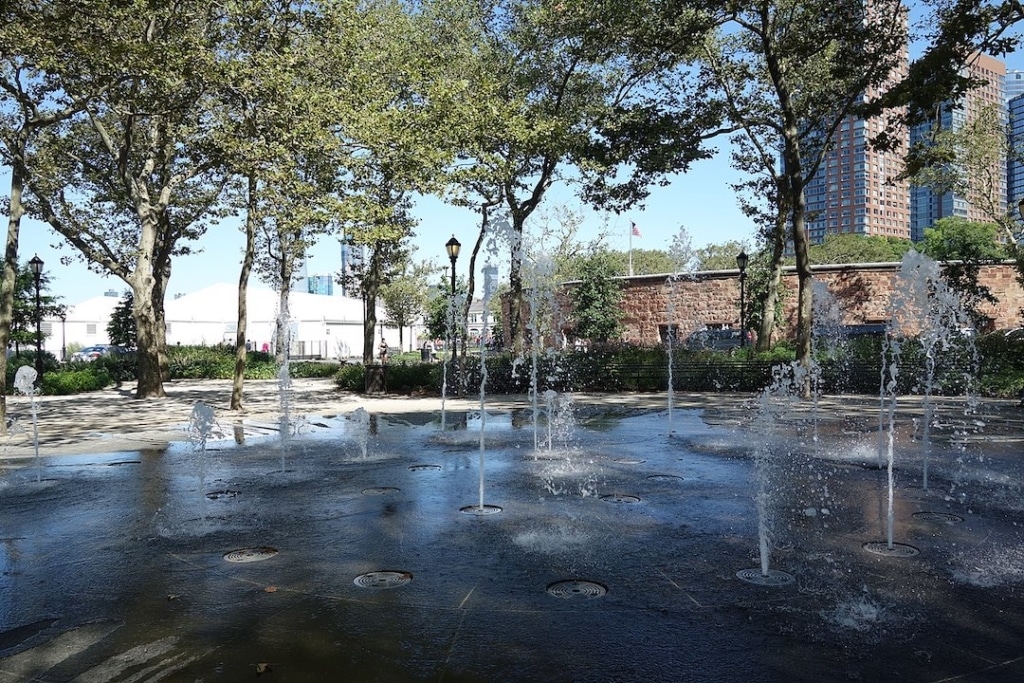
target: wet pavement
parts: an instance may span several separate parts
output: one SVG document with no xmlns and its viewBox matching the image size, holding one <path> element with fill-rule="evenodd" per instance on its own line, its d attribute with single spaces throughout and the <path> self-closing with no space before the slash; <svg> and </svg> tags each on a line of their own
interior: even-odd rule
<svg viewBox="0 0 1024 683">
<path fill-rule="evenodd" d="M 178 383 L 166 402 L 137 401 L 115 391 L 79 401 L 40 400 L 37 409 L 42 456 L 16 434 L 4 449 L 0 487 L 0 681 L 381 681 L 1017 681 L 1024 680 L 1024 505 L 1021 474 L 1022 412 L 1012 404 L 987 404 L 968 416 L 954 400 L 941 405 L 929 449 L 921 442 L 920 405 L 908 400 L 897 410 L 893 430 L 893 538 L 919 554 L 896 558 L 864 551 L 865 543 L 886 541 L 888 514 L 887 424 L 880 434 L 877 398 L 846 398 L 786 405 L 766 420 L 751 396 L 676 396 L 670 416 L 664 395 L 583 397 L 534 426 L 531 407 L 523 398 L 494 398 L 482 418 L 475 400 L 447 401 L 443 433 L 438 400 L 401 397 L 370 400 L 335 392 L 327 381 L 309 381 L 294 388 L 295 433 L 280 438 L 275 383 L 255 385 L 244 417 L 227 413 L 227 383 Z M 759 518 L 770 533 L 770 565 L 793 581 L 765 587 L 738 579 L 737 572 L 759 566 Z M 205 448 L 181 442 L 196 400 L 213 405 L 217 420 Z"/>
</svg>

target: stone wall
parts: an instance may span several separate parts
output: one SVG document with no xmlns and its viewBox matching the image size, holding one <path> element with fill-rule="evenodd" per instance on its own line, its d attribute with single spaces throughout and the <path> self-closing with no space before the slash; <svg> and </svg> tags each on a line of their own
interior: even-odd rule
<svg viewBox="0 0 1024 683">
<path fill-rule="evenodd" d="M 739 327 L 740 295 L 738 270 L 697 273 L 693 278 L 670 282 L 665 275 L 623 278 L 623 337 L 626 341 L 648 345 L 658 343 L 669 318 L 684 337 L 692 331 L 706 327 Z M 825 282 L 839 302 L 846 324 L 887 322 L 889 301 L 900 263 L 817 266 L 813 269 L 815 280 Z M 1024 292 L 1016 279 L 1016 271 L 1010 263 L 982 266 L 979 283 L 989 287 L 999 301 L 996 306 L 982 306 L 981 311 L 991 319 L 991 330 L 1021 325 L 1020 311 L 1024 306 Z M 782 282 L 788 293 L 784 302 L 784 316 L 780 323 L 780 335 L 788 335 L 795 324 L 797 281 L 795 269 L 787 269 Z"/>
</svg>

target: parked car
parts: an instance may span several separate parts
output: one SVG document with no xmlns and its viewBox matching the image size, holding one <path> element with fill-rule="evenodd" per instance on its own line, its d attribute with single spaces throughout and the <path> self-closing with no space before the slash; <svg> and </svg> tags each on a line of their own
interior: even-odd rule
<svg viewBox="0 0 1024 683">
<path fill-rule="evenodd" d="M 842 326 L 842 332 L 845 337 L 849 339 L 864 337 L 875 337 L 882 338 L 886 336 L 887 332 L 887 324 L 883 323 L 867 323 L 863 324 L 853 324 Z"/>
<path fill-rule="evenodd" d="M 694 350 L 704 350 L 708 349 L 723 350 L 738 348 L 742 345 L 742 337 L 740 329 L 716 329 L 698 330 L 687 337 L 685 344 L 687 349 Z"/>
<path fill-rule="evenodd" d="M 73 362 L 91 362 L 102 356 L 109 356 L 114 355 L 121 356 L 127 354 L 128 350 L 118 345 L 102 344 L 84 348 L 77 352 L 73 353 L 70 360 Z"/>
</svg>

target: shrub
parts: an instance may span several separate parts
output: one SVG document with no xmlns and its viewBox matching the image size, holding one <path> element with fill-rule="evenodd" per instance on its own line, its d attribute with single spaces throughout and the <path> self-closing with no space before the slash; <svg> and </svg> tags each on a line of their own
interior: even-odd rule
<svg viewBox="0 0 1024 683">
<path fill-rule="evenodd" d="M 14 379 L 18 369 L 25 366 L 35 367 L 35 352 L 22 352 L 7 359 L 6 381 L 8 394 L 14 394 Z M 55 371 L 60 367 L 52 354 L 44 353 L 42 357 L 43 361 L 43 368 L 44 376 Z"/>
<path fill-rule="evenodd" d="M 342 365 L 334 375 L 335 381 L 339 389 L 346 391 L 361 392 L 365 390 L 365 369 L 363 365 L 359 364 Z"/>
<path fill-rule="evenodd" d="M 103 367 L 68 369 L 44 374 L 43 378 L 42 393 L 49 395 L 67 395 L 99 390 L 113 383 L 113 380 Z"/>
</svg>

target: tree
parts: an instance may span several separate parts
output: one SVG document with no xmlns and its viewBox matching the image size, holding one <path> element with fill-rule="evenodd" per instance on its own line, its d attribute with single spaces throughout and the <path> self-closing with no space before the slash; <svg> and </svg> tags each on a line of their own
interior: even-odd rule
<svg viewBox="0 0 1024 683">
<path fill-rule="evenodd" d="M 598 342 L 606 342 L 619 334 L 621 313 L 620 306 L 622 295 L 618 282 L 613 279 L 615 272 L 615 264 L 609 253 L 602 251 L 594 251 L 582 262 L 580 270 L 580 282 L 569 290 L 569 296 L 572 306 L 571 320 L 577 337 Z"/>
<path fill-rule="evenodd" d="M 377 305 L 382 290 L 399 274 L 408 257 L 408 243 L 417 222 L 411 212 L 413 195 L 432 191 L 442 168 L 453 159 L 453 147 L 445 144 L 451 123 L 443 113 L 449 110 L 448 88 L 453 65 L 435 63 L 436 48 L 428 31 L 431 27 L 429 2 L 420 12 L 407 11 L 403 3 L 386 0 L 366 5 L 364 11 L 348 19 L 339 11 L 337 33 L 348 38 L 335 44 L 329 40 L 324 53 L 328 83 L 343 102 L 344 120 L 338 121 L 338 137 L 353 153 L 346 168 L 338 170 L 344 203 L 337 222 L 344 242 L 362 251 L 362 258 L 355 268 L 338 276 L 362 296 L 364 307 L 364 362 L 371 363 L 374 355 Z M 448 80 L 436 77 L 443 72 Z"/>
<path fill-rule="evenodd" d="M 133 313 L 134 305 L 133 296 L 130 290 L 125 292 L 122 298 L 112 311 L 111 318 L 107 326 L 108 337 L 111 343 L 131 349 L 137 348 L 137 332 L 135 320 Z"/>
<path fill-rule="evenodd" d="M 708 28 L 698 13 L 654 3 L 616 2 L 596 4 L 579 0 L 551 3 L 528 0 L 507 0 L 485 5 L 456 1 L 446 7 L 461 19 L 456 40 L 451 40 L 452 22 L 444 23 L 445 37 L 434 42 L 452 47 L 448 60 L 463 76 L 462 97 L 453 109 L 462 146 L 450 177 L 460 191 L 454 201 L 475 208 L 481 216 L 479 246 L 485 232 L 495 229 L 490 214 L 500 209 L 508 223 L 509 273 L 509 317 L 504 322 L 515 351 L 521 352 L 524 338 L 522 265 L 529 248 L 524 243 L 525 227 L 565 168 L 573 167 L 580 172 L 580 193 L 597 207 L 623 210 L 646 196 L 649 183 L 710 154 L 701 147 L 707 128 L 717 125 L 717 112 L 709 112 L 698 88 L 668 67 L 681 61 L 682 50 L 664 51 L 659 37 L 666 20 L 676 29 L 676 47 Z M 477 245 L 470 255 L 470 273 L 475 265 Z M 471 279 L 468 293 L 471 299 L 475 287 Z"/>
<path fill-rule="evenodd" d="M 404 328 L 422 319 L 429 296 L 428 280 L 440 270 L 431 262 L 422 262 L 418 264 L 407 264 L 401 273 L 381 288 L 381 295 L 388 323 L 398 328 L 400 345 L 402 345 Z M 410 351 L 415 340 L 410 337 Z"/>
<path fill-rule="evenodd" d="M 883 131 L 874 141 L 880 148 L 891 148 L 897 139 L 892 133 L 933 119 L 940 109 L 959 99 L 965 93 L 984 84 L 969 76 L 964 69 L 977 54 L 1005 55 L 1017 50 L 1022 39 L 1011 30 L 1024 19 L 1024 7 L 1016 0 L 931 0 L 917 5 L 931 13 L 917 23 L 928 30 L 915 38 L 917 42 L 927 44 L 921 55 L 911 63 L 906 75 L 865 107 L 865 117 L 888 111 L 897 125 L 894 129 Z M 928 162 L 927 157 L 909 156 L 908 167 L 912 173 Z"/>
<path fill-rule="evenodd" d="M 16 274 L 14 291 L 12 293 L 13 306 L 10 321 L 9 343 L 14 344 L 16 349 L 21 345 L 30 345 L 34 347 L 37 343 L 36 318 L 35 278 L 27 264 L 15 269 Z M 40 276 L 39 314 L 41 318 L 58 317 L 65 311 L 65 307 L 58 299 L 46 293 L 50 283 L 50 276 L 44 270 Z"/>
<path fill-rule="evenodd" d="M 769 188 L 786 214 L 776 213 L 774 226 L 777 231 L 789 223 L 798 276 L 797 359 L 806 368 L 811 364 L 812 294 L 804 187 L 814 176 L 828 152 L 833 134 L 845 117 L 857 114 L 861 105 L 892 80 L 898 69 L 907 39 L 905 11 L 898 0 L 881 0 L 867 4 L 859 0 L 762 0 L 752 3 L 728 3 L 723 16 L 723 32 L 706 48 L 707 78 L 716 85 L 727 104 L 730 120 L 745 133 L 762 165 L 773 156 L 769 150 L 782 149 L 782 173 L 771 177 Z M 779 259 L 781 236 L 776 232 L 771 242 Z"/>
<path fill-rule="evenodd" d="M 218 152 L 240 181 L 230 200 L 244 213 L 245 244 L 238 281 L 235 365 L 230 408 L 242 410 L 245 371 L 247 363 L 247 287 L 253 268 L 257 267 L 257 248 L 261 275 L 272 282 L 290 278 L 295 258 L 302 258 L 304 242 L 288 246 L 291 237 L 285 224 L 294 218 L 302 222 L 312 213 L 314 224 L 323 230 L 324 195 L 333 192 L 333 185 L 314 191 L 324 176 L 303 179 L 305 160 L 321 160 L 337 154 L 337 143 L 332 126 L 336 110 L 316 77 L 318 58 L 310 53 L 317 41 L 317 5 L 297 5 L 287 0 L 237 0 L 224 6 L 223 40 L 218 52 L 218 96 L 225 104 L 215 133 Z M 270 254 L 293 253 L 299 253 L 286 263 L 276 263 Z M 280 340 L 284 328 L 278 330 L 278 354 L 286 351 Z M 281 293 L 287 299 L 287 286 Z"/>
<path fill-rule="evenodd" d="M 98 80 L 118 74 L 118 82 L 88 102 L 82 117 L 44 133 L 29 163 L 35 169 L 29 180 L 32 212 L 65 238 L 94 267 L 119 277 L 132 289 L 138 337 L 138 378 L 136 397 L 162 397 L 167 365 L 164 302 L 174 256 L 188 252 L 188 242 L 199 238 L 213 220 L 227 176 L 212 144 L 217 102 L 212 98 L 213 60 L 220 27 L 219 8 L 196 0 L 173 2 L 103 4 L 103 11 L 92 14 L 94 35 L 104 35 L 103 44 L 94 43 L 60 67 Z M 75 94 L 78 82 L 63 71 L 65 91 Z"/>
<path fill-rule="evenodd" d="M 20 287 L 17 270 L 21 221 L 27 210 L 24 200 L 31 168 L 28 160 L 40 132 L 63 123 L 83 109 L 89 93 L 101 93 L 107 82 L 101 79 L 91 82 L 81 78 L 75 89 L 77 98 L 54 72 L 61 65 L 74 62 L 74 54 L 95 44 L 95 32 L 89 14 L 82 16 L 79 3 L 54 1 L 45 3 L 13 0 L 0 4 L 0 162 L 11 169 L 11 186 L 2 212 L 9 218 L 3 256 L 4 267 L 0 281 L 0 348 L 6 349 L 10 341 L 16 310 L 15 296 Z M 5 354 L 0 357 L 0 432 L 6 432 L 7 359 Z"/>
<path fill-rule="evenodd" d="M 809 246 L 808 252 L 809 261 L 814 264 L 875 263 L 900 261 L 906 252 L 912 248 L 911 242 L 906 239 L 885 236 L 850 234 L 828 234 L 822 243 Z"/>
<path fill-rule="evenodd" d="M 737 268 L 736 257 L 743 251 L 747 251 L 747 245 L 737 241 L 729 241 L 721 244 L 710 244 L 704 247 L 698 248 L 694 251 L 694 257 L 697 263 L 697 270 L 733 270 Z"/>
<path fill-rule="evenodd" d="M 449 278 L 442 276 L 437 285 L 433 287 L 427 301 L 424 322 L 427 329 L 427 334 L 433 339 L 443 339 L 447 340 L 460 338 L 460 325 L 452 330 L 452 296 Z M 455 300 L 457 301 L 466 296 L 466 282 L 460 278 L 456 282 Z"/>
<path fill-rule="evenodd" d="M 1001 228 L 1001 238 L 1008 243 L 1015 243 L 1021 236 L 1021 226 L 1018 219 L 1007 210 L 1005 191 L 1005 178 L 1007 158 L 1013 153 L 1009 146 L 1009 134 L 1001 106 L 987 105 L 974 112 L 964 112 L 966 119 L 961 126 L 936 128 L 911 150 L 912 160 L 910 179 L 916 185 L 926 187 L 936 194 L 954 194 L 970 202 L 972 207 Z M 962 109 L 965 103 L 958 102 L 946 105 Z"/>
<path fill-rule="evenodd" d="M 958 293 L 965 308 L 977 328 L 983 327 L 985 318 L 978 309 L 982 303 L 997 303 L 998 299 L 992 294 L 989 288 L 979 283 L 978 279 L 981 265 L 1002 260 L 1007 256 L 1007 249 L 995 240 L 1001 229 L 996 224 L 972 222 L 959 217 L 947 217 L 936 222 L 934 226 L 925 231 L 925 238 L 921 245 L 922 252 L 936 260 L 945 262 L 942 274 L 952 290 Z"/>
</svg>

